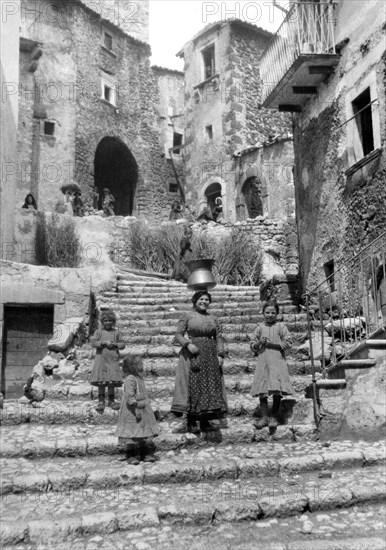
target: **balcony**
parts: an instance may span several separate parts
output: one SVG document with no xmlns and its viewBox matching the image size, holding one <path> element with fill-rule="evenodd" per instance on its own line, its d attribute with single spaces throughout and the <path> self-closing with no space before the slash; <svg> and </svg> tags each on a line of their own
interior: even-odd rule
<svg viewBox="0 0 386 550">
<path fill-rule="evenodd" d="M 334 36 L 334 5 L 330 3 L 308 2 L 294 3 L 285 19 L 265 51 L 260 61 L 260 76 L 263 84 L 261 100 L 263 107 L 285 111 L 301 112 L 302 107 L 309 97 L 317 93 L 317 85 L 324 80 L 334 69 L 339 60 L 339 56 L 336 52 Z"/>
</svg>

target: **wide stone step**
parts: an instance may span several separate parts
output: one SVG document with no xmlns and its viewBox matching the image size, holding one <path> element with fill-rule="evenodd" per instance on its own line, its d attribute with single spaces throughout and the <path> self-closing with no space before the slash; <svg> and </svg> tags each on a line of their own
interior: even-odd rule
<svg viewBox="0 0 386 550">
<path fill-rule="evenodd" d="M 74 396 L 72 399 L 52 400 L 47 399 L 42 402 L 33 405 L 20 403 L 16 401 L 4 403 L 4 408 L 0 412 L 0 418 L 2 425 L 11 425 L 27 423 L 52 424 L 77 424 L 81 423 L 96 424 L 106 424 L 117 423 L 118 412 L 107 407 L 102 415 L 95 410 L 97 402 L 97 396 L 95 392 L 95 400 L 91 400 L 91 391 L 86 401 Z M 313 422 L 313 408 L 312 400 L 299 395 L 296 402 L 289 398 L 283 398 L 280 413 L 281 421 L 290 424 L 309 424 Z M 234 417 L 253 417 L 258 414 L 258 399 L 245 394 L 229 394 L 228 399 L 228 415 L 230 420 Z M 171 398 L 164 399 L 152 399 L 152 407 L 160 420 L 174 421 L 176 417 L 170 412 Z"/>
<path fill-rule="evenodd" d="M 351 469 L 347 475 L 335 472 L 334 491 L 331 490 L 331 479 L 319 479 L 316 474 L 286 475 L 279 485 L 270 477 L 216 481 L 208 480 L 198 483 L 175 483 L 162 486 L 147 484 L 135 486 L 107 488 L 94 491 L 83 487 L 66 492 L 41 494 L 25 493 L 21 502 L 20 495 L 8 494 L 4 504 L 1 540 L 2 548 L 18 544 L 18 548 L 24 548 L 23 543 L 46 550 L 53 548 L 61 550 L 86 548 L 102 542 L 103 548 L 165 548 L 176 549 L 200 548 L 203 543 L 208 548 L 230 548 L 229 538 L 233 547 L 248 550 L 378 550 L 384 550 L 384 532 L 381 519 L 385 511 L 381 504 L 385 497 L 385 485 L 377 483 L 377 477 L 382 478 L 381 466 L 375 466 L 366 469 L 360 483 L 356 483 L 357 470 Z M 298 533 L 301 525 L 300 518 L 312 520 L 314 527 L 312 536 Z M 357 536 L 360 526 L 348 536 L 348 525 L 360 519 L 362 526 L 367 516 L 367 527 Z M 376 518 L 370 506 L 379 510 Z M 329 539 L 324 535 L 327 528 Z M 297 535 L 293 533 L 296 524 Z"/>
<path fill-rule="evenodd" d="M 151 305 L 162 304 L 169 305 L 185 303 L 192 307 L 192 304 L 189 296 L 183 294 L 179 295 L 165 294 L 162 295 L 158 294 L 147 296 L 141 293 L 134 293 L 124 292 L 119 290 L 118 292 L 105 291 L 101 296 L 104 300 L 111 300 L 116 299 L 128 305 Z M 226 294 L 222 296 L 213 297 L 213 304 L 218 302 L 233 303 L 243 303 L 258 302 L 261 310 L 262 306 L 259 296 L 254 294 L 232 294 L 234 295 Z"/>
<path fill-rule="evenodd" d="M 125 342 L 127 346 L 144 344 L 157 346 L 170 345 L 177 345 L 175 338 L 175 331 L 169 331 L 173 334 L 159 334 L 160 331 L 154 330 L 154 334 L 145 334 L 141 332 L 136 334 L 132 332 L 131 326 L 127 327 L 124 326 L 120 328 L 121 339 Z M 234 325 L 230 327 L 233 328 L 233 332 L 223 331 L 222 335 L 225 344 L 236 343 L 244 343 L 249 350 L 249 345 L 253 337 L 254 329 L 250 332 L 245 331 L 243 325 L 239 331 L 235 331 L 238 327 Z M 301 327 L 297 326 L 292 327 L 288 325 L 288 328 L 297 330 L 297 337 L 305 339 L 307 334 L 305 331 L 300 331 Z"/>
<path fill-rule="evenodd" d="M 145 277 L 136 279 L 129 278 L 119 272 L 117 276 L 118 285 L 121 287 L 131 287 L 134 289 L 145 288 L 149 291 L 160 289 L 167 292 L 170 288 L 170 292 L 177 291 L 183 291 L 189 294 L 193 294 L 193 292 L 188 290 L 186 284 L 180 283 L 172 280 L 168 281 L 153 279 Z M 260 293 L 260 288 L 256 286 L 245 286 L 223 285 L 218 284 L 215 288 L 211 290 L 211 294 L 218 294 L 226 292 L 237 293 L 249 292 L 250 293 Z"/>
<path fill-rule="evenodd" d="M 366 340 L 366 347 L 370 349 L 374 349 L 378 350 L 381 349 L 385 349 L 386 351 L 386 339 L 368 339 L 370 340 Z"/>
<path fill-rule="evenodd" d="M 77 458 L 59 457 L 30 460 L 22 458 L 0 458 L 2 473 L 1 495 L 23 494 L 55 492 L 63 494 L 74 489 L 101 490 L 112 488 L 134 487 L 139 485 L 191 483 L 199 484 L 220 479 L 241 480 L 261 479 L 270 480 L 303 473 L 344 468 L 357 468 L 363 470 L 356 480 L 357 488 L 361 487 L 361 478 L 365 467 L 385 464 L 385 449 L 384 445 L 359 442 L 355 444 L 343 442 L 339 446 L 323 448 L 321 443 L 308 442 L 277 445 L 252 444 L 226 445 L 220 450 L 215 447 L 182 449 L 178 454 L 171 450 L 168 455 L 162 451 L 159 455 L 159 462 L 152 464 L 141 463 L 137 466 L 126 465 L 116 455 L 92 457 L 84 456 Z M 385 495 L 385 478 L 377 480 Z M 331 494 L 331 478 L 327 485 Z M 350 492 L 346 500 L 350 500 L 354 497 Z M 338 477 L 334 476 L 334 488 Z"/>
<path fill-rule="evenodd" d="M 76 380 L 60 380 L 56 384 L 54 380 L 50 384 L 46 386 L 46 397 L 49 399 L 76 399 L 83 398 L 90 399 L 91 396 L 98 393 L 96 388 L 90 385 L 88 381 Z M 150 398 L 157 399 L 172 397 L 174 389 L 175 376 L 168 377 L 152 376 L 146 379 L 146 386 Z M 250 394 L 253 380 L 253 374 L 248 375 L 228 375 L 224 377 L 225 385 L 227 393 L 236 395 L 245 394 Z M 307 386 L 311 383 L 311 375 L 291 376 L 292 385 L 297 393 L 302 395 Z M 119 387 L 116 391 L 116 395 L 120 398 L 123 389 Z"/>
<path fill-rule="evenodd" d="M 182 314 L 192 312 L 192 305 L 186 302 L 170 304 L 163 303 L 142 305 L 131 304 L 125 301 L 125 299 L 119 297 L 106 299 L 98 297 L 97 305 L 101 310 L 111 308 L 119 315 L 119 319 L 138 319 L 157 318 L 161 319 L 166 318 L 178 318 Z M 234 314 L 237 315 L 256 315 L 261 313 L 261 308 L 253 306 L 254 302 L 228 302 L 220 303 L 216 302 L 210 309 L 210 313 L 218 317 Z M 281 311 L 288 314 L 297 314 L 298 310 L 297 306 L 289 304 L 282 306 Z"/>
<path fill-rule="evenodd" d="M 144 372 L 146 377 L 155 376 L 175 376 L 175 372 L 178 362 L 178 358 L 172 359 L 167 357 L 149 358 L 144 358 Z M 251 355 L 248 359 L 231 359 L 225 357 L 223 369 L 225 375 L 246 374 L 254 373 L 256 361 Z M 91 372 L 95 355 L 95 351 L 91 348 L 86 350 L 77 350 L 77 358 L 81 363 L 80 369 L 67 378 L 78 380 L 89 380 L 89 376 Z M 290 375 L 297 375 L 310 374 L 312 370 L 311 360 L 295 359 L 287 358 L 287 364 Z M 321 370 L 321 361 L 314 361 L 317 373 Z M 126 353 L 130 351 L 130 348 L 126 348 L 121 355 L 123 357 Z"/>
<path fill-rule="evenodd" d="M 26 458 L 30 459 L 44 458 L 107 455 L 116 454 L 120 452 L 115 434 L 116 426 L 107 424 L 101 425 L 86 425 L 82 424 L 67 426 L 59 425 L 24 424 L 16 426 L 3 426 L 1 435 L 0 458 Z M 253 425 L 252 418 L 234 417 L 228 424 L 228 428 L 195 435 L 188 433 L 173 433 L 173 429 L 178 428 L 181 424 L 177 421 L 165 421 L 159 422 L 160 435 L 154 440 L 158 451 L 164 452 L 189 447 L 201 448 L 205 442 L 221 447 L 225 445 L 238 445 L 252 443 L 263 443 L 271 441 L 286 443 L 298 441 L 304 438 L 312 440 L 318 437 L 314 424 L 304 425 L 291 424 L 279 426 L 272 435 L 267 427 L 257 431 Z"/>
<path fill-rule="evenodd" d="M 263 314 L 249 315 L 238 315 L 233 312 L 223 314 L 217 317 L 224 330 L 228 330 L 228 326 L 230 332 L 233 325 L 242 325 L 253 333 L 258 323 L 262 323 L 264 320 Z M 164 330 L 172 330 L 168 327 L 177 327 L 177 319 L 163 319 L 161 327 L 157 319 L 133 319 L 126 325 L 135 329 L 157 328 L 162 332 Z M 280 314 L 277 321 L 284 322 L 287 326 L 291 326 L 295 325 L 301 327 L 306 326 L 306 316 L 303 314 Z"/>
</svg>

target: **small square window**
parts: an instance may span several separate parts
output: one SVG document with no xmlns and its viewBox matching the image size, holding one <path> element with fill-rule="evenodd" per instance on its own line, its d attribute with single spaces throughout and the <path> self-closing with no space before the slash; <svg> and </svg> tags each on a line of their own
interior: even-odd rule
<svg viewBox="0 0 386 550">
<path fill-rule="evenodd" d="M 117 83 L 112 76 L 102 71 L 101 86 L 101 99 L 102 99 L 115 106 L 117 101 Z"/>
<path fill-rule="evenodd" d="M 44 121 L 44 134 L 46 135 L 53 136 L 55 132 L 55 124 L 54 122 Z"/>
<path fill-rule="evenodd" d="M 113 39 L 112 35 L 105 31 L 104 34 L 104 46 L 109 50 L 113 50 Z"/>
<path fill-rule="evenodd" d="M 206 129 L 206 136 L 208 141 L 214 140 L 213 139 L 213 129 L 212 125 L 207 125 L 205 131 Z"/>
<path fill-rule="evenodd" d="M 170 183 L 169 184 L 169 192 L 172 193 L 177 193 L 178 191 L 178 184 L 174 182 Z"/>
</svg>

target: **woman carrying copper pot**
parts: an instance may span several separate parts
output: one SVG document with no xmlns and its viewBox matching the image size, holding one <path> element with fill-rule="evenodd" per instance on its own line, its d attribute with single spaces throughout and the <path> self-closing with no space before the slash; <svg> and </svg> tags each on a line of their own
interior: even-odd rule
<svg viewBox="0 0 386 550">
<path fill-rule="evenodd" d="M 176 431 L 182 433 L 189 431 L 193 433 L 209 431 L 213 429 L 209 421 L 224 417 L 228 409 L 223 377 L 224 347 L 220 323 L 214 316 L 207 312 L 212 300 L 210 293 L 206 290 L 202 290 L 195 293 L 192 298 L 193 311 L 187 314 L 179 321 L 175 339 L 182 347 L 180 352 L 173 399 L 171 411 L 178 416 L 186 415 L 186 419 Z"/>
</svg>

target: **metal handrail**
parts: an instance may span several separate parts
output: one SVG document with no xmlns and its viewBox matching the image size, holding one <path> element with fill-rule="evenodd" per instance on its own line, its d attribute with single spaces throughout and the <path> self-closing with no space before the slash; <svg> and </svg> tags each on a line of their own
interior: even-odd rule
<svg viewBox="0 0 386 550">
<path fill-rule="evenodd" d="M 345 262 L 328 277 L 304 295 L 310 348 L 314 410 L 314 416 L 317 426 L 320 419 L 319 412 L 319 400 L 317 388 L 316 370 L 316 360 L 320 360 L 321 364 L 322 377 L 326 378 L 338 366 L 340 361 L 345 358 L 374 332 L 386 323 L 385 318 L 386 313 L 383 292 L 386 293 L 386 231 L 376 239 L 364 247 L 356 254 Z M 315 357 L 315 351 L 313 343 L 312 334 L 316 334 L 316 329 L 320 330 L 320 340 L 321 348 L 320 357 Z M 325 333 L 329 333 L 331 340 L 331 349 L 326 349 Z"/>
</svg>

